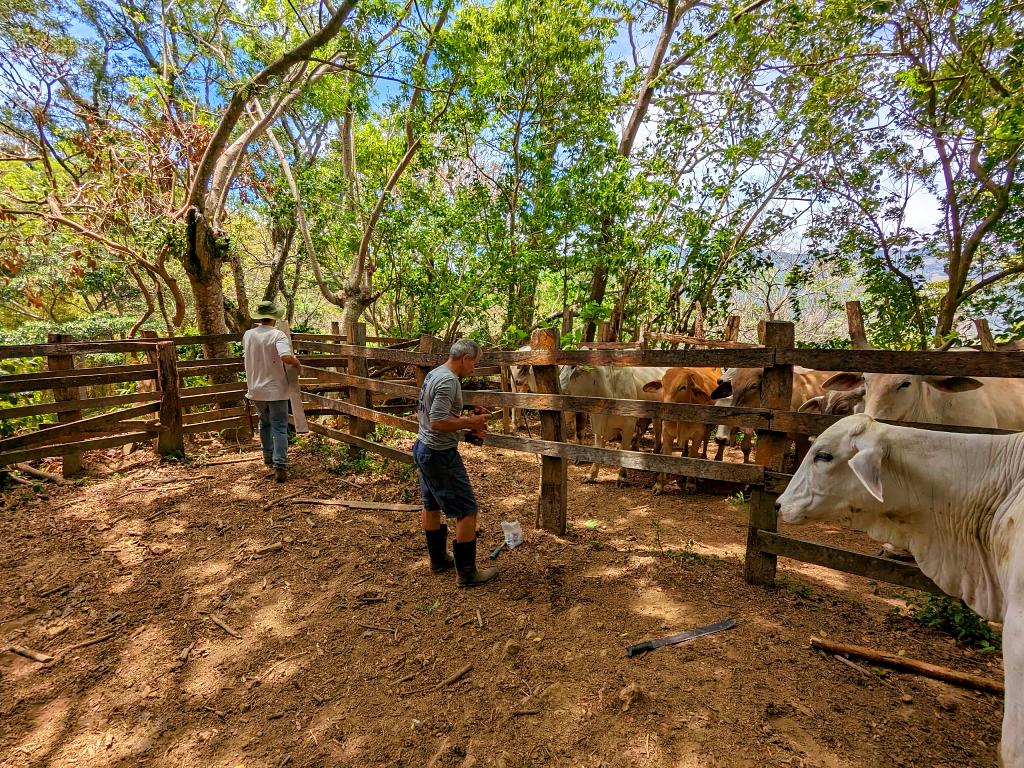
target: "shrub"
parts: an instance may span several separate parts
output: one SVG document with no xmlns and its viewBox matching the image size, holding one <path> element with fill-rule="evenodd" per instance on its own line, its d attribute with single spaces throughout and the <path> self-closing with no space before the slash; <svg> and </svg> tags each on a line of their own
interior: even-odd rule
<svg viewBox="0 0 1024 768">
<path fill-rule="evenodd" d="M 925 626 L 937 629 L 953 637 L 959 642 L 969 645 L 983 652 L 990 652 L 999 649 L 1001 645 L 1001 635 L 990 626 L 988 622 L 976 613 L 961 600 L 943 596 L 929 594 L 922 597 L 911 600 L 910 614 L 913 619 Z"/>
</svg>

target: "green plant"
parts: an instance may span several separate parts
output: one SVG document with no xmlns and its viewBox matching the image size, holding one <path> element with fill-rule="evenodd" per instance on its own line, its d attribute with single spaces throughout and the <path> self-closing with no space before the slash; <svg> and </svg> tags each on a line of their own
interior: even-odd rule
<svg viewBox="0 0 1024 768">
<path fill-rule="evenodd" d="M 735 506 L 741 507 L 749 502 L 749 498 L 745 496 L 742 491 L 738 491 L 728 497 L 728 501 Z"/>
<path fill-rule="evenodd" d="M 983 652 L 993 652 L 1001 647 L 1001 635 L 990 626 L 987 621 L 977 614 L 961 600 L 945 596 L 927 594 L 910 600 L 910 616 L 920 624 L 936 629 L 952 636 L 959 642 L 969 645 Z"/>
<path fill-rule="evenodd" d="M 674 562 L 685 562 L 691 564 L 702 564 L 710 562 L 718 559 L 713 555 L 704 555 L 694 550 L 695 541 L 691 538 L 682 549 L 669 549 L 663 551 L 663 555 Z M 660 536 L 658 542 L 660 548 Z"/>
</svg>

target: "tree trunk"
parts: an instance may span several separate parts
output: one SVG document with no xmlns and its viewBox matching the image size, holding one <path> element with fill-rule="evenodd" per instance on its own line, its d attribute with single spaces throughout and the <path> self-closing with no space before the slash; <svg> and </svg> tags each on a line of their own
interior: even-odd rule
<svg viewBox="0 0 1024 768">
<path fill-rule="evenodd" d="M 186 250 L 182 260 L 195 298 L 197 327 L 200 335 L 219 335 L 228 333 L 225 315 L 225 299 L 221 278 L 221 273 L 227 246 L 226 239 L 219 239 L 211 228 L 205 216 L 194 208 L 187 213 Z M 228 343 L 224 341 L 203 344 L 206 358 L 227 357 L 230 353 Z"/>
</svg>

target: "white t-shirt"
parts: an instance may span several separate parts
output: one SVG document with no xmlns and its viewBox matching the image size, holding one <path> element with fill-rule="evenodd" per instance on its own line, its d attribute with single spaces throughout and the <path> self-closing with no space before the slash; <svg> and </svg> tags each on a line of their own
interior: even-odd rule
<svg viewBox="0 0 1024 768">
<path fill-rule="evenodd" d="M 243 352 L 249 399 L 255 401 L 273 401 L 289 399 L 287 378 L 281 356 L 293 354 L 289 340 L 283 332 L 271 325 L 260 325 L 245 332 L 243 336 Z"/>
</svg>

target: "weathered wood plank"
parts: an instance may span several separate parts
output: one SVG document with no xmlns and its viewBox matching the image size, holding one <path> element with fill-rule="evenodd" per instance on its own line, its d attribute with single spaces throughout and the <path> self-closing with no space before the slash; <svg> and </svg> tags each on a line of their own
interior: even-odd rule
<svg viewBox="0 0 1024 768">
<path fill-rule="evenodd" d="M 305 402 L 339 413 L 364 419 L 372 422 L 384 424 L 405 431 L 414 433 L 418 432 L 418 422 L 389 414 L 381 413 L 368 408 L 357 406 L 346 401 L 342 401 L 304 392 L 303 397 Z"/>
<path fill-rule="evenodd" d="M 50 457 L 59 456 L 70 448 L 80 452 L 118 446 L 134 442 L 144 442 L 153 436 L 151 432 L 140 430 L 121 435 L 108 437 L 94 438 L 49 446 L 12 451 L 0 454 L 0 465 L 6 465 Z"/>
<path fill-rule="evenodd" d="M 153 341 L 146 340 L 132 341 L 67 342 L 42 344 L 14 345 L 0 345 L 0 359 L 8 359 L 30 357 L 38 357 L 52 355 L 73 355 L 127 353 L 137 353 L 156 346 Z"/>
<path fill-rule="evenodd" d="M 159 403 L 152 402 L 114 412 L 54 425 L 45 426 L 35 431 L 6 438 L 0 441 L 0 452 L 26 447 L 49 444 L 70 436 L 116 430 L 119 422 L 159 410 Z M 101 427 L 110 427 L 102 430 Z"/>
<path fill-rule="evenodd" d="M 937 594 L 944 594 L 916 565 L 850 551 L 766 531 L 758 531 L 756 539 L 759 550 L 875 580 L 882 581 Z"/>
<path fill-rule="evenodd" d="M 774 584 L 777 563 L 775 555 L 758 549 L 756 536 L 759 530 L 776 531 L 777 527 L 776 496 L 765 489 L 763 485 L 754 490 L 749 507 L 749 520 L 746 556 L 744 562 L 744 576 L 748 583 L 764 585 Z M 780 364 L 773 365 L 764 369 L 761 386 L 761 405 L 774 410 L 788 409 L 791 401 L 792 383 L 792 365 Z M 758 429 L 757 434 L 756 460 L 765 470 L 782 472 L 789 440 L 785 433 L 769 429 Z M 767 347 L 780 348 L 792 347 L 795 342 L 794 324 L 785 322 L 765 322 L 759 332 Z"/>
<path fill-rule="evenodd" d="M 881 350 L 851 350 L 779 349 L 777 358 L 784 363 L 822 370 L 861 372 L 888 372 L 924 375 L 933 375 L 1024 378 L 1024 353 L 1018 350 L 993 352 L 961 351 L 939 351 L 917 352 Z"/>
<path fill-rule="evenodd" d="M 504 435 L 488 432 L 484 439 L 484 446 L 548 456 L 556 456 L 567 459 L 578 459 L 584 462 L 595 462 L 604 466 L 618 466 L 650 472 L 662 472 L 672 475 L 682 475 L 711 480 L 749 485 L 763 484 L 764 472 L 760 466 L 639 452 L 612 449 Z"/>
<path fill-rule="evenodd" d="M 372 396 L 369 391 L 357 386 L 349 387 L 348 398 L 353 405 L 372 410 Z M 355 417 L 349 417 L 349 433 L 358 438 L 366 439 L 373 429 L 372 423 L 366 420 Z M 353 323 L 347 330 L 349 346 L 366 347 L 366 328 L 364 323 Z M 348 363 L 347 371 L 355 378 L 367 378 L 366 358 L 352 357 Z M 354 453 L 359 449 L 350 443 L 350 450 Z"/>
<path fill-rule="evenodd" d="M 162 457 L 170 455 L 184 455 L 184 433 L 182 427 L 182 404 L 179 392 L 179 377 L 182 373 L 178 370 L 175 346 L 170 343 L 162 343 L 158 349 L 157 369 L 159 389 L 161 393 L 160 414 L 160 431 L 157 448 L 158 454 Z"/>
<path fill-rule="evenodd" d="M 247 414 L 247 409 L 243 406 L 238 407 L 224 408 L 182 415 L 182 424 L 189 425 L 240 417 Z"/>
<path fill-rule="evenodd" d="M 566 531 L 567 513 L 567 463 L 564 458 L 556 456 L 541 456 L 540 485 L 535 526 L 559 535 L 564 535 Z M 541 437 L 548 442 L 564 443 L 564 421 L 561 410 L 547 410 L 540 411 L 541 425 Z M 538 392 L 545 394 L 556 394 L 560 391 L 557 366 L 533 366 L 534 376 Z M 537 329 L 531 334 L 530 347 L 535 350 L 556 351 L 560 346 L 558 329 Z"/>
<path fill-rule="evenodd" d="M 236 427 L 248 427 L 249 422 L 246 416 L 241 417 L 235 417 L 184 425 L 183 424 L 182 431 L 184 435 L 189 435 L 206 432 L 218 432 L 224 429 Z"/>
<path fill-rule="evenodd" d="M 98 375 L 86 374 L 51 379 L 20 382 L 14 381 L 12 377 L 0 377 L 0 393 L 25 392 L 41 391 L 53 389 L 60 389 L 69 383 L 76 387 L 81 387 L 104 384 L 146 380 L 156 378 L 156 370 L 150 369 Z M 77 396 L 74 399 L 84 399 Z"/>
<path fill-rule="evenodd" d="M 73 380 L 75 364 L 72 355 L 49 355 L 47 359 L 47 366 L 51 375 L 62 377 L 57 380 L 69 383 Z M 62 454 L 62 473 L 65 478 L 72 477 L 81 471 L 81 455 L 75 451 Z M 82 391 L 76 387 L 70 386 L 64 387 L 54 387 L 53 397 L 56 402 L 78 400 L 82 398 Z M 81 420 L 82 414 L 80 410 L 62 411 L 57 414 L 58 422 L 64 424 Z M 62 334 L 50 333 L 47 340 L 54 343 L 65 341 L 66 337 Z M 20 377 L 6 377 L 5 383 L 10 383 L 12 379 Z"/>
<path fill-rule="evenodd" d="M 18 419 L 23 417 L 80 410 L 84 411 L 101 409 L 125 404 L 159 400 L 159 394 L 143 392 L 124 395 L 54 402 L 0 409 L 0 420 Z"/>
<path fill-rule="evenodd" d="M 0 377 L 0 381 L 6 384 L 19 382 L 30 383 L 40 381 L 61 380 L 74 381 L 81 378 L 106 374 L 131 373 L 142 371 L 150 371 L 155 373 L 155 366 L 148 363 L 92 367 L 90 368 L 53 368 L 21 374 L 8 375 Z M 66 355 L 51 355 L 49 359 L 61 359 L 71 357 Z"/>
<path fill-rule="evenodd" d="M 413 465 L 414 460 L 411 454 L 376 442 L 354 436 L 342 431 L 333 429 L 315 422 L 310 422 L 309 427 L 311 432 L 343 442 L 394 460 Z"/>
</svg>

